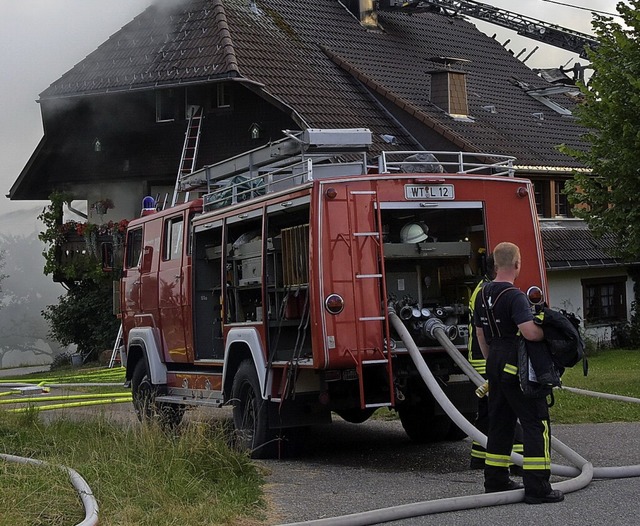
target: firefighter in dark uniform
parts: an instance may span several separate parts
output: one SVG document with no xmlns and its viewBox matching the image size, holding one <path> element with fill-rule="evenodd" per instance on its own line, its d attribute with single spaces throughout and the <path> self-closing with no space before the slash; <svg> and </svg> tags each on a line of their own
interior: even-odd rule
<svg viewBox="0 0 640 526">
<path fill-rule="evenodd" d="M 541 341 L 544 336 L 542 330 L 533 320 L 533 315 L 526 296 L 512 285 L 520 273 L 521 259 L 519 248 L 512 243 L 505 242 L 497 245 L 493 253 L 497 278 L 482 288 L 475 303 L 474 322 L 479 345 L 487 361 L 487 375 L 490 387 L 489 404 L 489 425 L 485 469 L 485 492 L 493 492 L 517 489 L 523 487 L 509 478 L 510 457 L 517 420 L 522 425 L 524 448 L 523 480 L 525 493 L 525 502 L 532 504 L 558 502 L 564 499 L 562 491 L 550 489 L 550 422 L 546 399 L 525 397 L 519 385 L 517 363 L 517 340 L 519 335 L 530 341 Z"/>
<path fill-rule="evenodd" d="M 470 314 L 468 348 L 468 361 L 480 375 L 486 379 L 486 361 L 482 353 L 474 330 L 473 319 L 476 298 L 484 285 L 495 278 L 495 274 L 493 254 L 489 254 L 484 260 L 484 277 L 477 285 L 471 295 L 469 303 Z M 488 399 L 486 395 L 479 398 L 476 418 L 474 424 L 477 429 L 486 435 L 488 431 L 489 414 Z M 472 440 L 470 469 L 484 469 L 485 465 L 486 451 L 485 447 L 475 440 Z M 523 450 L 521 426 L 518 424 L 515 431 L 513 451 L 522 454 Z M 512 464 L 510 468 L 511 475 L 521 475 L 522 471 L 519 466 Z"/>
</svg>

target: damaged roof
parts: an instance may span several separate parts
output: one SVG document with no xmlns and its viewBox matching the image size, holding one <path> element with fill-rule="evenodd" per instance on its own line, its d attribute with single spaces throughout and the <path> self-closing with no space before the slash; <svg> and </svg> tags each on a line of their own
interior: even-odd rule
<svg viewBox="0 0 640 526">
<path fill-rule="evenodd" d="M 499 43 L 462 18 L 435 13 L 378 12 L 379 30 L 368 30 L 337 0 L 316 0 L 302 3 L 297 0 L 187 0 L 180 2 L 156 2 L 43 92 L 40 99 L 67 97 L 233 79 L 290 108 L 301 125 L 320 128 L 369 127 L 375 130 L 398 126 L 388 111 L 363 98 L 363 86 L 387 103 L 398 107 L 464 150 L 513 155 L 523 167 L 568 168 L 580 166 L 575 160 L 559 152 L 557 146 L 564 143 L 578 148 L 584 131 L 571 116 L 563 115 L 530 93 L 553 86 L 522 63 Z M 465 61 L 456 67 L 466 73 L 469 118 L 454 118 L 431 102 L 431 72 L 443 68 L 441 57 L 457 57 Z M 574 102 L 564 94 L 542 96 L 562 108 L 570 108 Z"/>
</svg>

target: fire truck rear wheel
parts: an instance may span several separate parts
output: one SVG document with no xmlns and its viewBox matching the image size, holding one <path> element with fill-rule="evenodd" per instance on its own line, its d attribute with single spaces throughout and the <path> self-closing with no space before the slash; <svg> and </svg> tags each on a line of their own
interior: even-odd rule
<svg viewBox="0 0 640 526">
<path fill-rule="evenodd" d="M 448 433 L 446 439 L 450 441 L 457 441 L 462 440 L 468 436 L 467 433 L 460 429 L 456 424 L 452 422 Z M 475 413 L 466 413 L 462 415 L 470 422 L 474 422 L 475 418 Z"/>
<path fill-rule="evenodd" d="M 357 424 L 362 423 L 369 419 L 373 414 L 375 412 L 375 408 L 369 408 L 364 410 L 360 409 L 348 409 L 336 410 L 336 413 L 344 420 L 351 423 Z"/>
<path fill-rule="evenodd" d="M 172 428 L 180 424 L 185 411 L 185 407 L 171 404 L 160 404 L 154 400 L 159 393 L 158 386 L 152 384 L 150 378 L 145 361 L 141 359 L 136 365 L 132 377 L 132 391 L 133 403 L 138 419 L 142 422 L 158 421 L 161 425 Z"/>
<path fill-rule="evenodd" d="M 413 442 L 420 443 L 430 443 L 439 442 L 447 439 L 450 429 L 453 424 L 447 415 L 433 415 L 433 408 L 429 408 L 422 405 L 404 407 L 398 410 L 399 416 L 403 427 L 406 433 Z"/>
<path fill-rule="evenodd" d="M 236 444 L 243 449 L 250 451 L 252 458 L 268 458 L 273 456 L 276 450 L 275 443 L 275 434 L 269 428 L 267 403 L 261 396 L 260 386 L 254 365 L 251 360 L 245 360 L 240 365 L 234 377 L 232 389 L 233 407 L 233 419 L 236 436 Z"/>
</svg>

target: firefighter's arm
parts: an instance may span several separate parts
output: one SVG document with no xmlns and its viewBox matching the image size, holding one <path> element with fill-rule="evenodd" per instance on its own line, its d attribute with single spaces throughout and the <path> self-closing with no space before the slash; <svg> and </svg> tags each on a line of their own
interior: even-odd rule
<svg viewBox="0 0 640 526">
<path fill-rule="evenodd" d="M 483 328 L 479 327 L 475 327 L 476 334 L 477 340 L 483 356 L 486 360 L 488 357 L 489 351 L 489 347 L 484 336 Z"/>
<path fill-rule="evenodd" d="M 530 341 L 540 341 L 544 339 L 544 333 L 541 327 L 532 320 L 521 323 L 518 325 L 521 335 L 526 339 Z"/>
</svg>

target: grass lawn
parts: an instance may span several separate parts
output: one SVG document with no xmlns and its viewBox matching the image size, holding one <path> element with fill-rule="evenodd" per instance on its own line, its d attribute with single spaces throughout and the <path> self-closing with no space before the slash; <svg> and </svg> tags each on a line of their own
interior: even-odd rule
<svg viewBox="0 0 640 526">
<path fill-rule="evenodd" d="M 35 408 L 22 404 L 26 412 L 14 414 L 0 409 L 0 453 L 44 460 L 52 465 L 46 468 L 0 461 L 0 492 L 1 497 L 0 526 L 65 526 L 81 522 L 85 516 L 83 506 L 66 473 L 57 466 L 61 465 L 73 468 L 88 482 L 98 503 L 100 525 L 136 526 L 182 524 L 250 525 L 260 523 L 264 518 L 266 505 L 262 497 L 263 476 L 258 467 L 243 453 L 229 449 L 228 431 L 220 423 L 184 425 L 174 432 L 167 433 L 156 426 L 142 426 L 137 423 L 125 424 L 109 421 L 107 415 L 80 420 L 64 416 L 46 419 Z M 96 386 L 84 387 L 70 386 L 73 392 L 94 393 L 123 392 L 124 370 L 82 367 L 1 379 L 0 383 L 27 381 L 34 384 L 101 383 L 118 383 L 118 387 Z"/>
<path fill-rule="evenodd" d="M 588 358 L 589 368 L 588 376 L 584 377 L 581 363 L 570 369 L 566 370 L 562 378 L 563 385 L 587 390 L 640 398 L 640 350 L 604 350 Z M 600 399 L 556 389 L 554 392 L 555 404 L 550 411 L 553 422 L 563 424 L 640 421 L 640 404 Z"/>
</svg>

